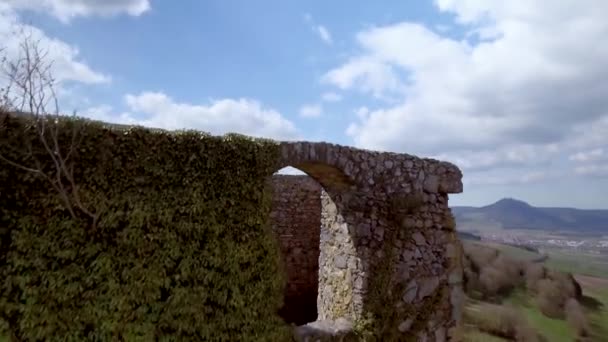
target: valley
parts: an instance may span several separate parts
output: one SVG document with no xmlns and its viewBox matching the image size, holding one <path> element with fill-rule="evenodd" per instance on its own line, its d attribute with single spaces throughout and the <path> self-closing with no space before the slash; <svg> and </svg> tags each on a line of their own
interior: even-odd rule
<svg viewBox="0 0 608 342">
<path fill-rule="evenodd" d="M 458 231 L 462 239 L 477 240 L 498 246 L 502 249 L 512 246 L 519 248 L 510 254 L 514 255 L 521 254 L 523 249 L 537 254 L 537 258 L 546 258 L 547 265 L 559 270 L 593 276 L 608 277 L 608 210 L 585 210 L 569 208 L 541 208 L 532 206 L 525 202 L 513 199 L 502 199 L 493 204 L 482 207 L 452 207 Z"/>
</svg>

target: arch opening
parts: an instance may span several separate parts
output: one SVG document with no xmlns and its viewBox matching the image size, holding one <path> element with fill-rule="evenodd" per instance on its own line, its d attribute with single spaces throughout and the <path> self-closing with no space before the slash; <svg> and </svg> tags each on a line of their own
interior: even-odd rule
<svg viewBox="0 0 608 342">
<path fill-rule="evenodd" d="M 284 292 L 284 305 L 279 311 L 280 316 L 288 323 L 302 325 L 318 320 L 332 319 L 335 311 L 345 311 L 335 294 L 338 288 L 352 287 L 344 278 L 336 278 L 337 274 L 343 275 L 345 265 L 336 260 L 336 248 L 348 250 L 355 249 L 348 237 L 349 230 L 342 214 L 342 207 L 339 203 L 343 190 L 350 186 L 349 180 L 338 168 L 320 163 L 308 163 L 285 167 L 274 173 L 271 180 L 273 196 L 272 200 L 271 223 L 279 243 L 281 259 L 287 280 Z"/>
<path fill-rule="evenodd" d="M 319 283 L 319 267 L 322 206 L 321 199 L 322 185 L 301 170 L 290 167 L 285 167 L 272 175 L 271 181 L 273 193 L 271 217 L 272 226 L 279 243 L 282 264 L 287 280 L 284 291 L 284 306 L 279 310 L 279 314 L 287 323 L 301 325 L 316 321 L 318 314 L 317 302 Z"/>
</svg>

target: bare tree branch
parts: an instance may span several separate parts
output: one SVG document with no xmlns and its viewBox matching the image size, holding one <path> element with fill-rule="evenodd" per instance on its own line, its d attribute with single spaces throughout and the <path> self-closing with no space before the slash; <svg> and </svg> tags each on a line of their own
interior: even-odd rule
<svg viewBox="0 0 608 342">
<path fill-rule="evenodd" d="M 64 156 L 60 141 L 60 119 L 61 113 L 55 87 L 56 82 L 52 74 L 52 61 L 48 61 L 48 51 L 41 49 L 39 40 L 34 40 L 29 32 L 25 32 L 19 46 L 19 56 L 13 60 L 3 57 L 1 61 L 1 71 L 9 83 L 2 89 L 2 96 L 0 100 L 0 109 L 25 113 L 33 116 L 35 133 L 40 144 L 52 163 L 53 171 L 45 172 L 41 163 L 35 156 L 34 147 L 30 141 L 24 143 L 26 159 L 33 159 L 34 166 L 26 166 L 0 155 L 0 159 L 8 164 L 21 170 L 39 175 L 48 181 L 60 197 L 65 207 L 73 218 L 78 218 L 77 211 L 90 219 L 92 230 L 95 230 L 99 217 L 103 210 L 95 210 L 85 203 L 78 185 L 74 177 L 74 164 L 72 160 L 78 145 L 82 140 L 82 127 L 75 119 L 71 124 L 71 142 Z M 73 117 L 77 116 L 74 111 Z"/>
</svg>

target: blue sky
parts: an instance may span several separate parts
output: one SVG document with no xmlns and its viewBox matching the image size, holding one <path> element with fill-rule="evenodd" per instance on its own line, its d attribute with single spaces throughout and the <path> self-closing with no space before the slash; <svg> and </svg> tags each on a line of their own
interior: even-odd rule
<svg viewBox="0 0 608 342">
<path fill-rule="evenodd" d="M 35 32 L 55 60 L 62 107 L 95 119 L 167 128 L 194 128 L 220 134 L 231 131 L 280 139 L 308 139 L 439 158 L 456 163 L 464 171 L 465 193 L 451 196 L 452 205 L 484 205 L 505 197 L 516 197 L 536 205 L 608 208 L 608 86 L 607 45 L 598 43 L 608 35 L 608 26 L 601 13 L 608 13 L 608 3 L 602 0 L 566 1 L 537 0 L 489 1 L 461 0 L 360 2 L 355 5 L 352 1 L 198 1 L 124 0 L 0 0 L 0 32 L 9 58 L 15 55 L 19 37 L 11 33 L 15 27 L 24 26 Z"/>
</svg>

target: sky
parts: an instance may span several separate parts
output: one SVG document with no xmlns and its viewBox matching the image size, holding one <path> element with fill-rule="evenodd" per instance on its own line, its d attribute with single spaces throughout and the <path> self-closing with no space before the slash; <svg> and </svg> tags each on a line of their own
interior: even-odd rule
<svg viewBox="0 0 608 342">
<path fill-rule="evenodd" d="M 486 205 L 508 196 L 536 205 L 587 208 L 608 208 L 608 19 L 608 0 L 386 0 L 377 2 L 270 0 L 251 1 L 219 0 L 0 0 L 0 42 L 8 59 L 17 57 L 20 38 L 17 28 L 26 28 L 50 54 L 62 110 L 98 120 L 171 129 L 197 129 L 215 134 L 234 132 L 273 139 L 322 141 L 382 151 L 399 152 L 451 161 L 463 171 L 464 193 L 450 196 L 450 205 Z"/>
</svg>

